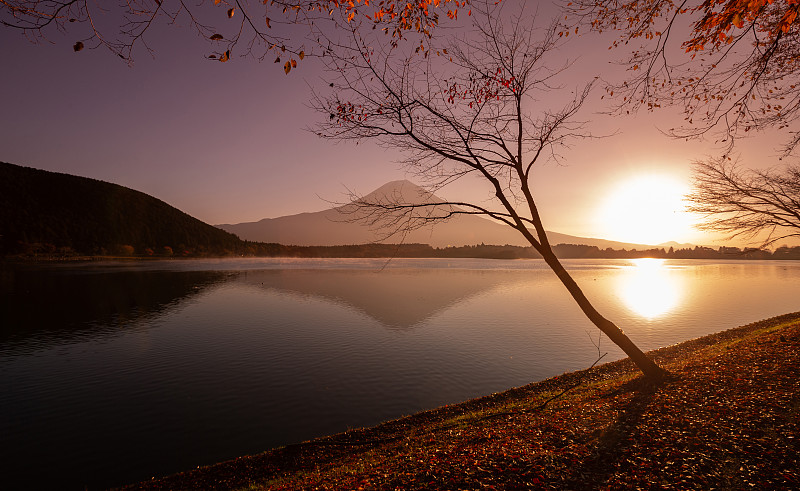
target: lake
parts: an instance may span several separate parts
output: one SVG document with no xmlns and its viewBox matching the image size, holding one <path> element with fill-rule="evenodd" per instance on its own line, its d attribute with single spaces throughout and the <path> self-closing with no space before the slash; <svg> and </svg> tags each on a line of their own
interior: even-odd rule
<svg viewBox="0 0 800 491">
<path fill-rule="evenodd" d="M 484 395 L 590 366 L 603 353 L 607 362 L 624 356 L 607 339 L 601 338 L 542 260 L 406 259 L 223 259 L 0 266 L 0 463 L 0 488 L 96 489 L 138 481 L 390 419 Z M 566 267 L 601 312 L 620 326 L 643 349 L 651 349 L 800 309 L 800 261 L 642 260 L 564 260 Z"/>
</svg>

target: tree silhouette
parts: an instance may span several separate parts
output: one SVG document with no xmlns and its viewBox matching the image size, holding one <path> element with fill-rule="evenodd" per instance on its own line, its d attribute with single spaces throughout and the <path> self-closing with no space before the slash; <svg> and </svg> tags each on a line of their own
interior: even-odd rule
<svg viewBox="0 0 800 491">
<path fill-rule="evenodd" d="M 800 167 L 788 166 L 783 171 L 773 170 L 761 171 L 742 169 L 726 157 L 695 162 L 694 191 L 687 197 L 691 203 L 687 210 L 703 215 L 707 220 L 699 226 L 704 230 L 727 233 L 730 238 L 740 237 L 750 239 L 762 237 L 761 247 L 765 247 L 783 239 L 800 236 Z"/>
<path fill-rule="evenodd" d="M 798 48 L 800 2 L 792 0 L 585 0 L 573 0 L 567 7 L 571 12 L 573 21 L 596 31 L 617 30 L 621 33 L 612 46 L 625 46 L 633 51 L 627 62 L 631 74 L 624 83 L 607 88 L 613 95 L 616 91 L 623 109 L 644 107 L 652 109 L 668 105 L 683 106 L 686 125 L 672 130 L 674 137 L 694 137 L 712 133 L 732 147 L 735 138 L 752 130 L 772 128 L 785 129 L 800 116 L 800 52 Z M 786 156 L 800 143 L 800 131 L 791 133 L 782 150 Z"/>
<path fill-rule="evenodd" d="M 243 52 L 263 59 L 270 53 L 277 54 L 276 62 L 282 62 L 287 75 L 307 53 L 303 46 L 324 23 L 332 22 L 340 27 L 357 25 L 361 28 L 378 28 L 397 41 L 412 32 L 428 37 L 439 24 L 440 13 L 451 19 L 457 18 L 459 9 L 467 6 L 469 0 L 418 0 L 414 2 L 355 0 L 267 0 L 251 2 L 244 0 L 209 0 L 194 2 L 179 0 L 138 0 L 101 4 L 84 0 L 0 0 L 0 25 L 19 30 L 33 40 L 47 39 L 48 33 L 54 30 L 67 31 L 76 36 L 74 51 L 102 46 L 129 63 L 133 61 L 133 49 L 138 46 L 151 50 L 147 42 L 149 32 L 157 23 L 185 24 L 210 43 L 213 51 L 207 58 L 224 62 L 230 60 L 233 48 L 243 44 Z M 291 26 L 301 26 L 300 30 L 292 30 Z"/>
<path fill-rule="evenodd" d="M 431 192 L 411 198 L 399 194 L 381 197 L 357 197 L 350 210 L 354 218 L 391 231 L 404 231 L 466 213 L 489 217 L 517 230 L 540 253 L 588 318 L 635 362 L 648 378 L 660 378 L 666 373 L 641 351 L 616 325 L 598 313 L 552 251 L 531 187 L 550 183 L 536 181 L 536 165 L 558 157 L 559 148 L 591 135 L 576 117 L 590 90 L 590 84 L 573 90 L 558 88 L 558 78 L 569 66 L 557 50 L 562 43 L 555 23 L 539 30 L 524 10 L 517 15 L 506 16 L 503 8 L 487 3 L 485 7 L 473 7 L 472 29 L 458 40 L 451 32 L 441 46 L 435 36 L 424 56 L 406 46 L 382 48 L 354 29 L 349 40 L 332 46 L 326 58 L 332 79 L 330 95 L 316 95 L 315 107 L 326 116 L 317 131 L 322 136 L 340 141 L 369 139 L 406 151 L 405 167 L 432 190 L 467 176 L 477 176 L 492 188 L 490 201 L 455 202 L 437 200 Z"/>
</svg>

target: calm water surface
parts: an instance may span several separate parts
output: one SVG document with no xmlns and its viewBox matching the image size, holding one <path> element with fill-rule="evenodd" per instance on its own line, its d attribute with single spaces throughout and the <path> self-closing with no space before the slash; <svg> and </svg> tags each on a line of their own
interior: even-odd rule
<svg viewBox="0 0 800 491">
<path fill-rule="evenodd" d="M 96 489 L 141 480 L 313 438 L 492 393 L 591 365 L 602 352 L 608 361 L 624 356 L 596 332 L 542 261 L 406 259 L 400 260 L 330 260 L 242 259 L 0 267 L 0 489 L 14 489 L 24 482 L 26 488 Z M 800 309 L 800 261 L 566 260 L 567 267 L 600 311 L 619 324 L 642 349 L 650 349 Z"/>
</svg>

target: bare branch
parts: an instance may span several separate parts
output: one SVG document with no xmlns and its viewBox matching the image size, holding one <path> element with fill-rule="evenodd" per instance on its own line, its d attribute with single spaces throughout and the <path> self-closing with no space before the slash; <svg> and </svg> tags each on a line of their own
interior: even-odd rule
<svg viewBox="0 0 800 491">
<path fill-rule="evenodd" d="M 611 1 L 575 0 L 567 7 L 574 24 L 597 31 L 618 30 L 621 36 L 611 44 L 615 47 L 627 46 L 632 52 L 624 62 L 630 74 L 623 83 L 610 83 L 607 90 L 618 99 L 617 112 L 640 109 L 655 110 L 662 106 L 673 105 L 683 108 L 685 124 L 670 131 L 674 137 L 693 138 L 713 135 L 731 149 L 735 141 L 753 130 L 786 129 L 800 117 L 800 62 L 800 33 L 799 6 L 794 2 L 757 0 L 746 2 L 735 0 L 718 1 L 684 0 L 615 0 Z M 791 154 L 800 140 L 796 131 L 788 131 L 789 137 L 782 149 L 784 156 Z"/>
<path fill-rule="evenodd" d="M 694 190 L 687 198 L 691 204 L 687 210 L 705 216 L 705 222 L 699 225 L 700 229 L 728 234 L 730 238 L 740 237 L 749 240 L 758 240 L 762 248 L 792 237 L 800 237 L 800 168 L 789 166 L 782 173 L 777 170 L 757 171 L 740 169 L 737 162 L 724 157 L 695 163 Z"/>
<path fill-rule="evenodd" d="M 389 0 L 380 2 L 343 2 L 336 0 L 279 0 L 259 1 L 237 0 L 201 0 L 193 2 L 182 0 L 125 0 L 106 4 L 84 0 L 0 0 L 0 26 L 18 30 L 34 41 L 45 40 L 52 30 L 71 33 L 76 37 L 75 52 L 88 48 L 104 47 L 131 64 L 138 47 L 153 52 L 147 44 L 148 33 L 158 24 L 184 24 L 206 41 L 213 52 L 207 58 L 223 62 L 228 61 L 234 48 L 243 44 L 242 52 L 262 60 L 270 53 L 289 58 L 284 66 L 287 74 L 306 55 L 321 54 L 320 45 L 314 41 L 322 31 L 340 28 L 378 29 L 393 42 L 408 38 L 426 40 L 439 24 L 441 12 L 453 18 L 463 3 L 452 0 L 422 0 L 409 4 Z"/>
<path fill-rule="evenodd" d="M 531 187 L 537 182 L 536 166 L 559 158 L 560 149 L 579 139 L 592 137 L 577 116 L 592 86 L 573 89 L 559 85 L 560 76 L 572 65 L 557 52 L 565 40 L 557 36 L 557 24 L 551 22 L 542 28 L 523 10 L 509 15 L 491 2 L 473 3 L 473 29 L 442 40 L 434 34 L 427 45 L 383 46 L 365 38 L 365 33 L 354 29 L 325 52 L 331 81 L 329 94 L 316 94 L 312 105 L 326 117 L 315 129 L 320 136 L 337 140 L 370 140 L 406 152 L 402 163 L 408 172 L 435 189 L 467 176 L 481 179 L 492 188 L 493 198 L 486 204 L 470 201 L 447 201 L 425 191 L 409 197 L 397 192 L 390 196 L 357 196 L 341 210 L 350 218 L 392 234 L 447 220 L 460 215 L 479 215 L 498 221 L 518 231 L 540 253 L 590 320 L 637 363 L 648 377 L 661 377 L 665 373 L 626 337 L 618 327 L 598 313 L 552 251 Z"/>
</svg>

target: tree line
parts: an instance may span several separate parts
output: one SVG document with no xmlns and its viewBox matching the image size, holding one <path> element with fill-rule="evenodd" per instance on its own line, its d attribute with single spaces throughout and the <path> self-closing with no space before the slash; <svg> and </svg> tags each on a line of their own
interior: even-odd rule
<svg viewBox="0 0 800 491">
<path fill-rule="evenodd" d="M 480 244 L 437 248 L 426 244 L 373 244 L 322 246 L 297 246 L 272 243 L 262 243 L 246 242 L 245 255 L 258 257 L 355 258 L 456 258 L 515 259 L 541 259 L 541 255 L 532 247 L 526 247 L 510 245 L 492 245 Z M 710 247 L 700 246 L 684 248 L 653 248 L 644 250 L 601 248 L 596 246 L 569 244 L 557 244 L 552 247 L 557 257 L 565 259 L 592 258 L 605 259 L 609 258 L 620 259 L 651 258 L 682 259 L 789 260 L 800 260 L 800 247 L 781 246 L 773 251 L 766 249 L 723 246 L 716 249 Z"/>
<path fill-rule="evenodd" d="M 100 248 L 82 253 L 99 256 L 149 258 L 210 257 L 280 257 L 303 258 L 466 258 L 499 259 L 541 259 L 541 255 L 532 247 L 509 245 L 492 245 L 480 244 L 437 248 L 422 243 L 398 244 L 382 244 L 374 243 L 351 245 L 319 246 L 303 246 L 243 241 L 227 249 L 210 250 L 206 247 L 181 244 L 175 246 L 147 247 L 138 249 L 126 244 L 120 244 L 110 249 Z M 722 246 L 715 248 L 700 246 L 682 248 L 618 249 L 608 248 L 602 249 L 596 246 L 563 243 L 551 246 L 558 257 L 564 259 L 636 259 L 640 258 L 683 259 L 766 260 L 800 260 L 800 247 L 780 246 L 773 251 L 759 248 Z M 81 256 L 81 252 L 68 247 L 57 247 L 50 243 L 21 244 L 16 254 L 25 257 L 64 258 Z"/>
</svg>

